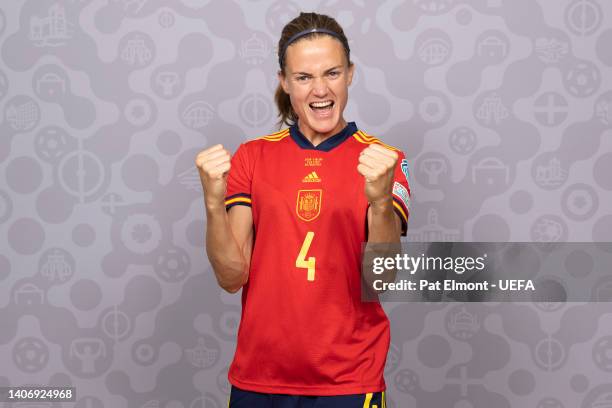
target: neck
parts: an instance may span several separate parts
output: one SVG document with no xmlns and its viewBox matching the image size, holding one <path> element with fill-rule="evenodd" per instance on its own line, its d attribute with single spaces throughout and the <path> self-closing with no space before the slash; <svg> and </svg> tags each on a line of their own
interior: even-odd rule
<svg viewBox="0 0 612 408">
<path fill-rule="evenodd" d="M 303 129 L 303 123 L 298 121 L 298 127 L 303 136 L 311 142 L 313 146 L 316 146 L 323 142 L 332 136 L 338 133 L 345 127 L 346 127 L 347 123 L 342 117 L 337 125 L 330 131 L 325 133 L 319 133 L 315 131 L 311 128 Z"/>
</svg>

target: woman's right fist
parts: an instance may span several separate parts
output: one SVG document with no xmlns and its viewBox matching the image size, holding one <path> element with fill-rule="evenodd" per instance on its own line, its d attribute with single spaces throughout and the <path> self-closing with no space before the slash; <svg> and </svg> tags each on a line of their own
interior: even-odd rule
<svg viewBox="0 0 612 408">
<path fill-rule="evenodd" d="M 202 185 L 207 206 L 224 206 L 227 181 L 227 176 L 231 166 L 231 154 L 221 144 L 217 144 L 198 153 L 195 160 L 195 163 L 198 169 Z"/>
</svg>

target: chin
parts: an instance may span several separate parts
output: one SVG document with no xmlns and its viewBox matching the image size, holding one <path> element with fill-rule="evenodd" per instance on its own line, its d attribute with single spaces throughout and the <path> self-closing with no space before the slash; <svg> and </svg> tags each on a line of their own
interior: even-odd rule
<svg viewBox="0 0 612 408">
<path fill-rule="evenodd" d="M 308 125 L 317 133 L 322 134 L 326 134 L 334 131 L 337 127 L 340 122 L 340 118 L 334 117 L 326 119 L 313 118 L 309 118 Z"/>
</svg>

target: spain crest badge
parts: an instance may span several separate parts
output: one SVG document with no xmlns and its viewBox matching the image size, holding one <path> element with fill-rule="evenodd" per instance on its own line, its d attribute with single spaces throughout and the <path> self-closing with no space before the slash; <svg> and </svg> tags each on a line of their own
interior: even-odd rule
<svg viewBox="0 0 612 408">
<path fill-rule="evenodd" d="M 317 218 L 320 213 L 322 201 L 322 189 L 314 189 L 312 190 L 299 190 L 297 195 L 296 212 L 299 218 L 305 221 L 311 221 Z"/>
</svg>

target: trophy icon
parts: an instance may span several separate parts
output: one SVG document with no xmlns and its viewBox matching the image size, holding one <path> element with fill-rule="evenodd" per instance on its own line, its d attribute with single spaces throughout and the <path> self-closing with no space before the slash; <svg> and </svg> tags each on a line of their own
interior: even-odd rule
<svg viewBox="0 0 612 408">
<path fill-rule="evenodd" d="M 437 185 L 439 182 L 439 176 L 444 173 L 448 172 L 448 168 L 445 161 L 441 158 L 429 158 L 424 160 L 420 164 L 420 171 L 426 174 L 428 180 L 428 184 L 433 185 Z"/>
<path fill-rule="evenodd" d="M 98 359 L 106 356 L 106 348 L 102 340 L 95 338 L 78 338 L 73 340 L 70 346 L 69 352 L 70 356 L 79 360 L 81 364 L 81 372 L 84 374 L 95 374 L 95 364 Z"/>
<path fill-rule="evenodd" d="M 161 87 L 162 93 L 164 97 L 172 97 L 173 95 L 175 86 L 179 83 L 179 77 L 178 73 L 170 71 L 164 71 L 158 73 L 156 77 L 156 84 Z"/>
</svg>

